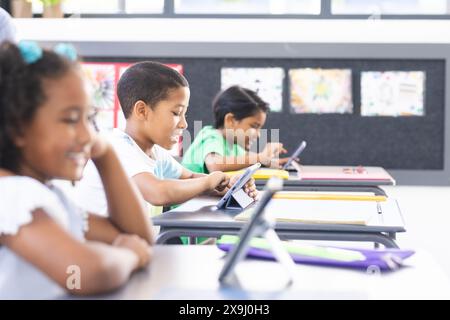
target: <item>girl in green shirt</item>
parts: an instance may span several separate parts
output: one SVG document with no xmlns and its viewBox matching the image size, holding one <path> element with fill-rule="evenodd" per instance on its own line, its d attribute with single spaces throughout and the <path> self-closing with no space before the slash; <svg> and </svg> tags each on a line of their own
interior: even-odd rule
<svg viewBox="0 0 450 320">
<path fill-rule="evenodd" d="M 249 151 L 252 143 L 259 138 L 261 129 L 265 123 L 269 107 L 254 91 L 238 86 L 232 86 L 218 94 L 213 101 L 213 109 L 215 121 L 214 126 L 206 126 L 198 133 L 193 142 L 184 155 L 182 163 L 185 167 L 194 172 L 205 173 L 216 171 L 232 171 L 239 170 L 255 163 L 259 162 L 268 167 L 278 168 L 286 162 L 288 158 L 280 159 L 279 155 L 287 152 L 281 143 L 267 143 L 262 152 L 256 153 Z"/>
</svg>

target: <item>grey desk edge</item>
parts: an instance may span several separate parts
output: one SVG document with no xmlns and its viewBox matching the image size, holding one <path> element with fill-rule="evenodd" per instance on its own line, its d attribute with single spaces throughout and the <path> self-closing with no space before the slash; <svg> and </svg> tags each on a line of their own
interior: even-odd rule
<svg viewBox="0 0 450 320">
<path fill-rule="evenodd" d="M 397 233 L 406 231 L 404 224 L 401 226 L 371 226 L 351 225 L 329 224 L 313 224 L 280 222 L 276 224 L 275 229 L 277 233 L 282 239 L 301 240 L 344 241 L 355 241 L 372 242 L 376 244 L 381 244 L 389 248 L 398 248 L 395 239 Z M 179 211 L 173 212 L 169 211 L 153 219 L 154 225 L 162 227 L 157 239 L 157 244 L 163 244 L 172 238 L 184 236 L 191 237 L 219 237 L 223 235 L 238 235 L 245 222 L 236 221 L 229 215 L 223 213 L 217 212 L 217 220 L 208 212 L 204 213 L 200 211 L 188 212 L 183 212 Z M 209 219 L 207 218 L 200 220 L 202 214 L 209 214 Z"/>
</svg>

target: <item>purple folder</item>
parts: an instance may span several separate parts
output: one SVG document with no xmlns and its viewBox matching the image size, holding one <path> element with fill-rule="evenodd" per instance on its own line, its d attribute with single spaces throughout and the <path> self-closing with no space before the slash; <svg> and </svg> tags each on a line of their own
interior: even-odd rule
<svg viewBox="0 0 450 320">
<path fill-rule="evenodd" d="M 291 253 L 289 253 L 296 263 L 316 265 L 338 267 L 354 268 L 368 270 L 372 268 L 382 271 L 391 271 L 397 269 L 403 265 L 403 260 L 411 256 L 415 253 L 413 250 L 389 249 L 366 249 L 344 248 L 340 248 L 362 253 L 366 258 L 365 260 L 349 261 L 345 261 L 335 260 L 319 257 L 308 256 Z M 259 248 L 251 247 L 248 250 L 247 257 L 256 258 L 267 260 L 275 260 L 275 258 L 269 250 Z M 221 243 L 217 246 L 222 250 L 228 252 L 233 248 L 234 244 L 225 243 Z"/>
</svg>

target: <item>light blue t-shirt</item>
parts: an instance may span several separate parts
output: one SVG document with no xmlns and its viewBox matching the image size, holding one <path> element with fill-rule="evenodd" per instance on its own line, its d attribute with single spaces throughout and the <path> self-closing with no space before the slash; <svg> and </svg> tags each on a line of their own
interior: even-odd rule
<svg viewBox="0 0 450 320">
<path fill-rule="evenodd" d="M 147 155 L 136 143 L 131 137 L 124 132 L 118 129 L 114 129 L 108 138 L 114 149 L 128 177 L 132 178 L 134 176 L 141 173 L 151 173 L 159 179 L 179 179 L 182 173 L 183 167 L 170 155 L 169 151 L 157 145 L 152 148 L 152 156 Z M 92 161 L 89 161 L 84 171 L 82 180 L 77 184 L 75 192 L 77 200 L 81 207 L 89 212 L 105 215 L 107 214 L 107 203 L 101 179 L 95 166 Z M 162 212 L 162 207 L 156 207 L 149 205 L 150 214 L 153 216 Z"/>
</svg>

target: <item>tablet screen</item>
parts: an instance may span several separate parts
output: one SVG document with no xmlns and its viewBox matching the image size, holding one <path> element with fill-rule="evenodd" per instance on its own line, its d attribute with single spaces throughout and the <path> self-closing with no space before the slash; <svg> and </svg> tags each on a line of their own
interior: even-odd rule
<svg viewBox="0 0 450 320">
<path fill-rule="evenodd" d="M 293 161 L 299 157 L 299 156 L 306 147 L 307 144 L 306 141 L 302 141 L 299 146 L 289 159 L 287 163 L 284 165 L 282 169 L 285 170 L 287 170 Z"/>
</svg>

